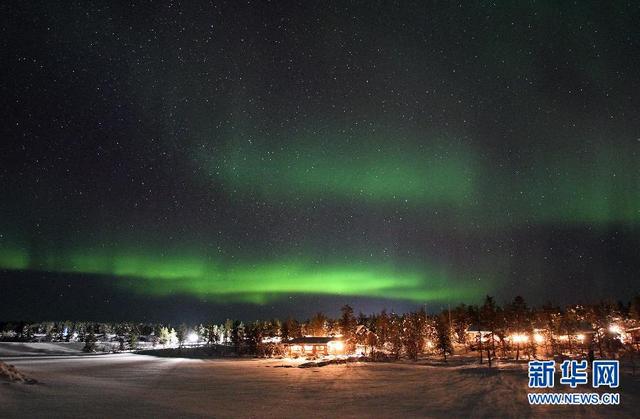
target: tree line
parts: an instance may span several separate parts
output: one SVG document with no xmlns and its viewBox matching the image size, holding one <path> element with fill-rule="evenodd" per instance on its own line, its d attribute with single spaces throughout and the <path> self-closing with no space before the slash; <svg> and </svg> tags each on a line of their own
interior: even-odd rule
<svg viewBox="0 0 640 419">
<path fill-rule="evenodd" d="M 560 308 L 549 303 L 532 309 L 520 295 L 510 302 L 501 306 L 490 295 L 479 305 L 460 305 L 431 315 L 424 309 L 401 314 L 387 311 L 366 315 L 362 313 L 356 314 L 351 306 L 345 305 L 336 319 L 319 312 L 305 321 L 289 318 L 283 321 L 276 319 L 245 322 L 229 319 L 222 323 L 210 322 L 192 325 L 182 324 L 175 325 L 158 323 L 61 321 L 33 322 L 0 322 L 0 340 L 64 342 L 84 342 L 85 351 L 93 351 L 100 342 L 109 342 L 114 350 L 134 350 L 140 347 L 184 346 L 190 344 L 220 348 L 235 355 L 278 356 L 285 354 L 282 342 L 306 336 L 342 336 L 348 353 L 362 352 L 375 359 L 397 359 L 404 357 L 415 360 L 426 354 L 440 355 L 445 362 L 453 352 L 476 353 L 480 363 L 487 362 L 491 365 L 496 358 L 511 358 L 516 359 L 592 353 L 601 357 L 616 356 L 629 351 L 639 351 L 638 342 L 624 337 L 624 330 L 640 326 L 640 296 L 626 304 L 605 302 L 587 305 L 572 305 Z"/>
</svg>

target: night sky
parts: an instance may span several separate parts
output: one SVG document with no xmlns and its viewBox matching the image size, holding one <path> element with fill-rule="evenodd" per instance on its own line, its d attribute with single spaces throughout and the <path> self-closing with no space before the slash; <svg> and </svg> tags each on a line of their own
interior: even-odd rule
<svg viewBox="0 0 640 419">
<path fill-rule="evenodd" d="M 431 310 L 459 302 L 478 303 L 488 293 L 504 303 L 520 293 L 530 304 L 593 302 L 602 298 L 626 300 L 639 291 L 640 255 L 640 6 L 637 2 L 487 2 L 241 2 L 19 2 L 0 5 L 0 101 L 3 107 L 0 150 L 0 319 L 176 320 L 308 316 L 320 310 L 333 314 L 346 302 L 365 312 L 386 308 L 402 311 L 425 305 Z"/>
</svg>

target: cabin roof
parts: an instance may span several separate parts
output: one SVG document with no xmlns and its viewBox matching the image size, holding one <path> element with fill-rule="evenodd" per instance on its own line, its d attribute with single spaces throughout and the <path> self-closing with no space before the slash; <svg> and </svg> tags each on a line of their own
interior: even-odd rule
<svg viewBox="0 0 640 419">
<path fill-rule="evenodd" d="M 473 324 L 469 326 L 466 331 L 469 332 L 488 332 L 490 331 L 486 329 L 488 328 L 482 328 L 477 324 Z"/>
<path fill-rule="evenodd" d="M 301 344 L 314 345 L 312 344 L 321 345 L 327 344 L 332 341 L 337 339 L 333 337 L 302 337 L 291 339 L 284 343 L 289 344 Z"/>
</svg>

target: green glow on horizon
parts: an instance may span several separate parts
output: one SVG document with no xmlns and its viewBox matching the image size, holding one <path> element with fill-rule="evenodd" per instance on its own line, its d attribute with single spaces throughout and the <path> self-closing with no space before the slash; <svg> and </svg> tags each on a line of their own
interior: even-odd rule
<svg viewBox="0 0 640 419">
<path fill-rule="evenodd" d="M 309 263 L 283 261 L 281 262 L 232 266 L 227 268 L 209 269 L 207 275 L 183 278 L 176 280 L 167 277 L 151 278 L 145 276 L 143 281 L 132 282 L 134 289 L 141 293 L 150 292 L 156 295 L 168 295 L 174 293 L 184 293 L 203 297 L 248 296 L 250 301 L 255 300 L 266 301 L 279 294 L 299 294 L 360 296 L 417 301 L 430 301 L 448 299 L 467 299 L 480 290 L 455 285 L 450 279 L 425 270 L 413 272 L 398 271 L 384 266 L 371 266 L 363 264 L 343 265 L 321 265 Z"/>
<path fill-rule="evenodd" d="M 171 279 L 197 277 L 203 276 L 208 268 L 205 260 L 196 256 L 186 255 L 168 255 L 158 251 L 154 252 L 136 249 L 134 250 L 114 252 L 110 255 L 105 252 L 85 251 L 74 251 L 70 253 L 69 258 L 62 270 L 81 273 L 107 274 L 125 277 L 158 278 Z"/>
<path fill-rule="evenodd" d="M 486 290 L 453 279 L 451 275 L 441 270 L 434 270 L 421 267 L 409 271 L 382 264 L 358 262 L 350 263 L 346 262 L 321 264 L 305 259 L 284 259 L 255 263 L 244 262 L 222 263 L 191 255 L 170 255 L 139 251 L 121 252 L 115 254 L 103 251 L 91 251 L 86 249 L 69 253 L 67 258 L 46 257 L 43 265 L 33 269 L 45 271 L 111 275 L 121 279 L 116 284 L 139 294 L 153 296 L 186 295 L 228 302 L 238 301 L 260 304 L 287 296 L 299 294 L 370 297 L 419 302 L 445 300 L 468 300 Z M 26 259 L 20 259 L 21 263 L 5 263 L 9 257 L 3 253 L 0 257 L 1 269 L 25 269 L 28 265 Z"/>
</svg>

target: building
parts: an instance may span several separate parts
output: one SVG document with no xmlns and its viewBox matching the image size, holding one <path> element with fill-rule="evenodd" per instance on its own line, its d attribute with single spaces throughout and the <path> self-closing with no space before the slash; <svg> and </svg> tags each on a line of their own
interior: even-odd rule
<svg viewBox="0 0 640 419">
<path fill-rule="evenodd" d="M 345 346 L 342 339 L 334 337 L 302 337 L 300 338 L 295 338 L 283 343 L 285 347 L 285 351 L 290 357 L 303 356 L 316 356 L 339 355 L 345 355 Z"/>
<path fill-rule="evenodd" d="M 371 355 L 372 349 L 371 343 L 377 339 L 377 335 L 370 330 L 364 325 L 358 325 L 356 329 L 355 336 L 355 354 L 360 355 L 366 356 Z"/>
<path fill-rule="evenodd" d="M 629 328 L 625 331 L 627 335 L 628 342 L 639 347 L 640 347 L 640 327 L 632 327 L 634 328 Z"/>
<path fill-rule="evenodd" d="M 477 324 L 472 324 L 474 325 L 469 326 L 465 332 L 465 340 L 473 344 L 479 342 L 479 341 L 486 342 L 488 341 L 492 332 L 481 327 Z M 495 336 L 493 338 L 497 340 Z"/>
</svg>

